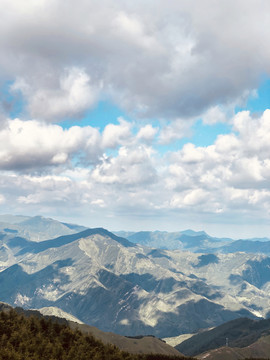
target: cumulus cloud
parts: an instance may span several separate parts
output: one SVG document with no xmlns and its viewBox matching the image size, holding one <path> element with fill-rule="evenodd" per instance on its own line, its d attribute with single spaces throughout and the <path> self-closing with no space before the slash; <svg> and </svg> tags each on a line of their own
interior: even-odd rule
<svg viewBox="0 0 270 360">
<path fill-rule="evenodd" d="M 139 187 L 143 185 L 150 184 L 156 181 L 156 171 L 152 163 L 151 154 L 151 150 L 143 146 L 140 146 L 135 148 L 121 147 L 118 152 L 118 156 L 114 157 L 104 157 L 102 164 L 100 164 L 93 170 L 92 177 L 97 183 L 111 184 L 115 184 Z"/>
<path fill-rule="evenodd" d="M 220 106 L 214 106 L 210 108 L 202 115 L 203 123 L 205 124 L 212 125 L 218 123 L 224 123 L 227 121 L 227 117 L 225 113 L 221 108 Z"/>
<path fill-rule="evenodd" d="M 91 185 L 87 181 L 87 175 L 85 174 L 84 178 L 75 180 L 72 176 L 72 171 L 70 171 L 68 176 L 63 173 L 59 174 L 41 175 L 22 174 L 19 178 L 14 172 L 2 172 L 0 185 L 0 189 L 4 191 L 7 203 L 7 207 L 13 211 L 17 209 L 17 211 L 24 209 L 32 209 L 34 213 L 41 213 L 43 212 L 55 214 L 61 209 L 61 212 L 66 212 L 70 211 L 70 202 L 74 208 L 74 209 L 81 206 L 92 191 Z"/>
<path fill-rule="evenodd" d="M 86 108 L 93 106 L 101 90 L 103 96 L 111 98 L 120 106 L 139 116 L 169 117 L 174 118 L 196 116 L 219 104 L 228 104 L 257 88 L 262 73 L 270 73 L 270 52 L 267 45 L 270 39 L 270 35 L 267 27 L 270 5 L 267 0 L 261 0 L 259 4 L 249 0 L 218 2 L 207 0 L 201 4 L 194 0 L 169 4 L 164 0 L 159 0 L 154 3 L 138 1 L 133 3 L 125 2 L 112 3 L 106 0 L 95 2 L 87 2 L 80 0 L 75 4 L 71 1 L 49 1 L 31 2 L 23 8 L 18 0 L 9 1 L 3 0 L 1 6 L 3 20 L 0 26 L 1 65 L 0 80 L 22 78 L 28 86 L 28 93 L 24 92 L 31 113 L 48 119 L 75 116 Z M 213 122 L 213 116 L 209 115 L 207 121 Z"/>
<path fill-rule="evenodd" d="M 241 210 L 244 214 L 247 209 L 257 211 L 261 206 L 269 215 L 270 209 L 269 199 L 270 183 L 269 158 L 270 148 L 267 139 L 270 135 L 270 110 L 266 110 L 260 118 L 252 118 L 249 112 L 239 112 L 233 120 L 235 133 L 219 136 L 213 145 L 205 147 L 197 147 L 193 144 L 186 144 L 181 150 L 170 155 L 170 163 L 166 180 L 166 187 L 178 193 L 172 197 L 172 206 L 182 208 L 190 204 L 196 205 L 196 211 L 207 212 L 224 212 Z"/>
<path fill-rule="evenodd" d="M 89 163 L 96 162 L 98 158 L 102 153 L 100 146 L 100 136 L 98 130 L 88 126 L 83 128 L 74 126 L 66 130 L 57 125 L 49 125 L 34 120 L 24 121 L 17 119 L 8 121 L 8 126 L 0 130 L 0 169 L 11 169 L 15 170 L 32 169 L 37 170 L 50 165 L 62 165 L 67 164 L 76 156 L 83 152 L 85 156 L 85 160 Z"/>
<path fill-rule="evenodd" d="M 148 142 L 152 142 L 153 141 L 155 137 L 158 132 L 158 128 L 153 127 L 151 124 L 148 124 L 140 128 L 138 133 L 137 136 L 138 139 L 144 141 Z"/>
<path fill-rule="evenodd" d="M 55 209 L 61 209 L 62 216 L 68 215 L 69 203 L 78 217 L 87 214 L 103 219 L 107 225 L 114 216 L 126 217 L 131 214 L 135 217 L 169 217 L 175 221 L 178 217 L 203 218 L 212 221 L 221 216 L 222 220 L 232 218 L 251 223 L 258 220 L 267 222 L 270 212 L 270 163 L 269 159 L 270 111 L 266 110 L 261 117 L 253 117 L 247 112 L 241 112 L 233 118 L 234 133 L 219 136 L 213 145 L 202 147 L 187 143 L 181 150 L 161 155 L 153 151 L 151 146 L 136 143 L 140 129 L 133 137 L 133 142 L 120 146 L 110 154 L 106 154 L 89 168 L 81 167 L 59 167 L 53 166 L 50 174 L 23 173 L 19 176 L 13 171 L 2 171 L 0 181 L 1 202 L 5 201 L 5 206 L 12 211 L 15 207 L 17 213 L 25 207 L 33 212 L 42 213 L 52 216 L 57 213 Z M 66 134 L 62 131 L 61 136 L 70 137 L 69 147 L 63 148 L 60 141 L 55 146 L 55 141 L 49 136 L 51 143 L 43 146 L 47 152 L 45 164 L 51 163 L 54 155 L 65 151 L 70 157 L 82 132 Z M 16 123 L 16 137 L 26 128 L 19 129 L 18 125 L 23 126 L 25 122 Z M 21 144 L 23 151 L 31 151 L 21 142 L 19 136 L 17 141 Z M 58 125 L 48 125 L 43 130 L 53 127 Z M 1 143 L 8 135 L 1 137 Z M 51 146 L 58 151 L 51 151 Z M 37 129 L 41 126 L 34 123 Z"/>
<path fill-rule="evenodd" d="M 108 124 L 105 128 L 102 135 L 102 144 L 104 148 L 116 148 L 116 147 L 125 143 L 129 143 L 131 139 L 131 130 L 132 124 L 128 122 L 121 118 L 118 119 L 119 125 L 112 124 Z"/>
<path fill-rule="evenodd" d="M 167 124 L 162 127 L 159 136 L 159 143 L 163 145 L 166 145 L 172 143 L 185 137 L 189 137 L 193 134 L 192 133 L 191 127 L 194 122 L 191 120 L 187 122 L 182 119 L 176 119 L 168 124 Z"/>
</svg>

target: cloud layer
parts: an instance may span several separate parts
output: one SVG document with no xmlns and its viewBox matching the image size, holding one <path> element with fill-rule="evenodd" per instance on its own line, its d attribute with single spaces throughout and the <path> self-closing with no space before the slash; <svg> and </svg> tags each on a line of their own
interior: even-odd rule
<svg viewBox="0 0 270 360">
<path fill-rule="evenodd" d="M 13 88 L 21 91 L 28 105 L 28 112 L 31 117 L 54 121 L 68 117 L 76 117 L 104 96 L 110 99 L 129 112 L 143 117 L 148 116 L 174 118 L 195 116 L 200 114 L 210 106 L 239 102 L 242 96 L 258 86 L 261 75 L 269 73 L 270 67 L 269 33 L 268 28 L 270 5 L 267 0 L 263 0 L 255 4 L 253 0 L 227 1 L 218 2 L 206 0 L 203 5 L 194 0 L 167 4 L 165 0 L 143 2 L 139 1 L 134 2 L 120 1 L 115 3 L 105 0 L 88 2 L 80 0 L 75 4 L 71 1 L 30 1 L 23 7 L 19 1 L 11 1 L 1 0 L 1 9 L 3 20 L 0 26 L 0 44 L 1 48 L 0 63 L 0 79 L 16 81 Z"/>
<path fill-rule="evenodd" d="M 175 217 L 187 214 L 202 218 L 211 215 L 222 221 L 234 216 L 243 221 L 268 221 L 270 210 L 270 162 L 269 158 L 270 148 L 270 110 L 266 110 L 261 117 L 252 117 L 248 111 L 240 112 L 233 118 L 233 133 L 219 136 L 213 145 L 205 147 L 198 147 L 191 143 L 185 144 L 181 150 L 168 152 L 162 155 L 155 150 L 155 143 L 159 142 L 158 135 L 152 143 L 145 144 L 143 134 L 153 134 L 153 129 L 142 127 L 134 132 L 122 118 L 112 132 L 115 142 L 108 138 L 107 127 L 102 133 L 90 127 L 73 127 L 65 131 L 57 125 L 41 124 L 34 121 L 23 122 L 17 119 L 10 122 L 9 129 L 0 131 L 1 152 L 0 161 L 2 172 L 0 184 L 1 203 L 15 204 L 21 206 L 26 205 L 33 211 L 38 208 L 46 212 L 51 211 L 56 205 L 63 210 L 72 204 L 73 211 L 78 214 L 85 213 L 103 214 L 103 219 L 110 215 L 122 217 L 129 213 L 138 216 L 162 216 L 170 214 Z M 19 170 L 21 175 L 16 177 Z"/>
</svg>

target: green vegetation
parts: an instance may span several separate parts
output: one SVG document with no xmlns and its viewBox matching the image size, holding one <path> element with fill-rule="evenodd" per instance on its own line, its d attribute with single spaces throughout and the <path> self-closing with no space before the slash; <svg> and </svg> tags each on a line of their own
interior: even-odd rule
<svg viewBox="0 0 270 360">
<path fill-rule="evenodd" d="M 9 311 L 0 312 L 0 360 L 91 360 L 173 360 L 181 360 L 180 357 L 161 355 L 134 355 L 119 350 L 116 346 L 108 344 L 106 345 L 89 335 L 85 335 L 78 330 L 73 330 L 67 325 L 54 322 L 50 319 L 40 318 L 32 316 L 28 318 L 12 309 Z"/>
</svg>

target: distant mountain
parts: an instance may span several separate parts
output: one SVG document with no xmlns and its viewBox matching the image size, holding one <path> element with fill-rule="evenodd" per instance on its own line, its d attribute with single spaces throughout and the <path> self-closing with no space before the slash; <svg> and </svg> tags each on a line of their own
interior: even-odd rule
<svg viewBox="0 0 270 360">
<path fill-rule="evenodd" d="M 220 250 L 223 253 L 233 253 L 238 252 L 253 253 L 270 254 L 270 241 L 248 240 L 238 240 L 226 245 L 221 247 Z"/>
<path fill-rule="evenodd" d="M 146 246 L 155 248 L 171 250 L 176 250 L 178 249 L 191 251 L 197 253 L 223 253 L 225 254 L 239 252 L 266 254 L 270 254 L 270 240 L 267 238 L 260 238 L 235 240 L 228 238 L 220 238 L 212 237 L 203 231 L 184 230 L 186 231 L 176 232 L 152 231 L 142 231 L 133 233 L 125 232 L 117 232 L 117 234 L 121 234 L 132 242 Z"/>
<path fill-rule="evenodd" d="M 71 234 L 79 232 L 85 230 L 86 228 L 82 226 L 71 224 L 63 223 L 49 218 L 45 218 L 41 216 L 30 217 L 22 216 L 0 215 L 0 232 L 8 234 L 15 234 L 29 240 L 37 242 L 45 240 L 54 238 L 58 236 Z"/>
<path fill-rule="evenodd" d="M 171 232 L 173 233 L 162 231 L 143 231 L 129 234 L 128 232 L 126 237 L 129 241 L 150 247 L 156 248 L 173 250 L 177 249 L 188 250 L 195 252 L 203 252 L 210 248 L 218 248 L 227 243 L 227 241 L 231 241 L 231 239 L 220 239 L 214 238 L 208 235 L 203 231 L 196 232 L 191 230 L 187 230 L 179 232 Z M 123 232 L 119 232 L 118 234 Z"/>
<path fill-rule="evenodd" d="M 229 253 L 242 252 L 249 253 L 270 254 L 270 239 L 264 238 L 245 239 L 235 240 L 228 238 L 219 238 L 213 237 L 202 231 L 194 231 L 190 229 L 178 232 L 154 231 L 129 232 L 125 231 L 114 232 L 117 236 L 128 239 L 131 242 L 158 249 L 176 250 L 175 249 L 191 251 L 197 253 Z M 58 237 L 64 235 L 69 235 L 77 233 L 87 229 L 86 227 L 57 221 L 53 219 L 40 216 L 31 217 L 27 216 L 0 215 L 0 232 L 7 235 L 15 235 L 31 241 L 38 242 Z"/>
</svg>

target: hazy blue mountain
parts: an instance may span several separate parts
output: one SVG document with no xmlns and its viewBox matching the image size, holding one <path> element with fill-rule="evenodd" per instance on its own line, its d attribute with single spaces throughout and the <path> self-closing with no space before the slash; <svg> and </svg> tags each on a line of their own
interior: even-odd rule
<svg viewBox="0 0 270 360">
<path fill-rule="evenodd" d="M 211 248 L 211 252 L 216 251 L 223 246 L 233 241 L 232 239 L 222 238 L 218 238 L 212 237 L 203 231 L 184 230 L 186 231 L 175 232 L 155 231 L 142 231 L 134 233 L 129 234 L 128 232 L 126 235 L 127 239 L 133 242 L 150 247 L 156 248 L 173 250 L 178 249 L 187 250 L 195 252 L 208 252 Z M 123 233 L 120 232 L 116 234 Z"/>
<path fill-rule="evenodd" d="M 155 248 L 171 250 L 175 250 L 178 249 L 191 251 L 197 253 L 229 253 L 242 252 L 249 253 L 270 254 L 270 240 L 267 238 L 260 238 L 235 240 L 228 238 L 222 238 L 212 237 L 203 231 L 184 230 L 186 231 L 175 232 L 155 231 L 142 231 L 133 233 L 125 232 L 117 232 L 132 242 L 143 245 Z"/>
<path fill-rule="evenodd" d="M 24 238 L 37 242 L 44 240 L 51 239 L 63 235 L 67 235 L 79 232 L 87 228 L 82 226 L 71 224 L 63 223 L 50 218 L 45 218 L 41 216 L 28 217 L 22 216 L 0 215 L 0 232 L 8 234 L 15 234 Z"/>
<path fill-rule="evenodd" d="M 236 240 L 238 241 L 233 241 L 233 242 L 220 248 L 220 250 L 224 253 L 244 252 L 249 253 L 255 253 L 270 254 L 270 240 L 266 241 L 266 240 L 262 241 L 256 240 Z"/>
</svg>

